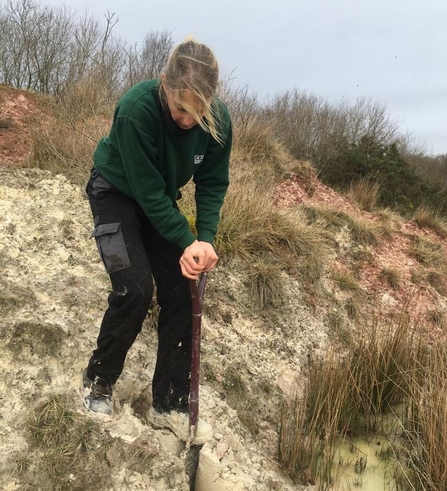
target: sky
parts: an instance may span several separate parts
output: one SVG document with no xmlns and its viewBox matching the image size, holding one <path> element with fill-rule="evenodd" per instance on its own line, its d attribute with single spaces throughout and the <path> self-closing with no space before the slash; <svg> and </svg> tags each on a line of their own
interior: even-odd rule
<svg viewBox="0 0 447 491">
<path fill-rule="evenodd" d="M 333 103 L 365 97 L 387 107 L 391 120 L 399 124 L 401 133 L 410 133 L 414 142 L 423 146 L 427 154 L 447 154 L 447 0 L 441 0 L 140 0 L 39 0 L 40 5 L 59 6 L 65 5 L 81 16 L 86 13 L 101 20 L 107 12 L 114 13 L 119 20 L 112 33 L 131 44 L 140 43 L 149 32 L 169 30 L 176 44 L 189 34 L 213 48 L 224 75 L 232 77 L 234 87 L 245 87 L 263 100 L 287 90 L 298 90 L 324 98 Z"/>
</svg>

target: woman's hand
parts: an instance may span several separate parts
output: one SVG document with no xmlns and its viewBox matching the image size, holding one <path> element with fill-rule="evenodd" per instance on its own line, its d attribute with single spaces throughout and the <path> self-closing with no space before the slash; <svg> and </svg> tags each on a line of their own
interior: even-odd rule
<svg viewBox="0 0 447 491">
<path fill-rule="evenodd" d="M 213 245 L 207 242 L 199 241 L 199 244 L 201 244 L 205 252 L 205 266 L 203 270 L 205 272 L 211 271 L 214 268 L 218 261 L 218 257 L 213 247 Z"/>
<path fill-rule="evenodd" d="M 185 249 L 179 261 L 182 273 L 186 277 L 190 279 L 198 279 L 198 275 L 202 272 L 206 272 L 212 270 L 218 261 L 218 257 L 211 243 L 196 240 L 189 246 Z"/>
</svg>

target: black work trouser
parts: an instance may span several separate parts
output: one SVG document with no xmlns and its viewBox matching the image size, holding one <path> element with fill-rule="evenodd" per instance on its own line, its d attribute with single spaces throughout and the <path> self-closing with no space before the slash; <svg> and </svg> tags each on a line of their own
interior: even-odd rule
<svg viewBox="0 0 447 491">
<path fill-rule="evenodd" d="M 140 331 L 153 295 L 153 278 L 157 287 L 157 299 L 160 309 L 158 324 L 158 347 L 156 364 L 152 382 L 153 404 L 156 410 L 161 412 L 173 410 L 187 412 L 190 381 L 192 314 L 192 304 L 188 281 L 181 273 L 179 262 L 182 251 L 180 247 L 164 239 L 155 229 L 136 201 L 126 196 L 104 179 L 97 171 L 93 170 L 86 188 L 94 220 L 94 236 L 105 267 L 110 277 L 112 288 L 108 298 L 108 307 L 104 315 L 97 341 L 97 345 L 88 364 L 87 373 L 90 379 L 99 378 L 98 382 L 113 385 L 121 374 L 127 353 Z"/>
</svg>

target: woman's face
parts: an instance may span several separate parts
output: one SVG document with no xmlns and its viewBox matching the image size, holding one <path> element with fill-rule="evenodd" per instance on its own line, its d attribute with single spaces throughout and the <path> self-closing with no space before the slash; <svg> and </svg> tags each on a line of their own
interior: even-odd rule
<svg viewBox="0 0 447 491">
<path fill-rule="evenodd" d="M 186 107 L 196 106 L 197 102 L 195 97 L 192 93 L 188 92 L 184 92 L 182 99 L 178 98 L 173 92 L 168 89 L 166 92 L 167 103 L 172 118 L 179 127 L 185 130 L 187 130 L 193 127 L 199 123 L 194 118 L 185 108 Z"/>
<path fill-rule="evenodd" d="M 203 114 L 203 104 L 191 91 L 183 91 L 180 98 L 178 92 L 172 90 L 167 86 L 165 74 L 162 74 L 162 81 L 163 89 L 166 95 L 167 103 L 172 118 L 179 127 L 185 130 L 187 130 L 197 125 L 198 122 L 195 118 L 199 115 Z M 187 108 L 192 108 L 196 111 L 194 116 L 189 112 Z"/>
</svg>

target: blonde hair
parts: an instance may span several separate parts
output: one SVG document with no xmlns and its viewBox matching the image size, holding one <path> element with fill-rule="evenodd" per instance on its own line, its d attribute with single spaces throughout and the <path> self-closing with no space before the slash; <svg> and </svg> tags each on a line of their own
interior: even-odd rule
<svg viewBox="0 0 447 491">
<path fill-rule="evenodd" d="M 182 100 L 185 91 L 189 91 L 200 102 L 201 107 L 194 107 L 190 104 L 183 104 L 188 113 L 194 118 L 203 129 L 211 134 L 214 139 L 221 143 L 224 135 L 221 135 L 218 126 L 219 115 L 215 103 L 215 97 L 217 92 L 219 77 L 219 70 L 217 61 L 212 51 L 207 46 L 196 41 L 189 36 L 185 41 L 176 46 L 169 57 L 164 73 L 167 87 L 172 91 Z"/>
</svg>

